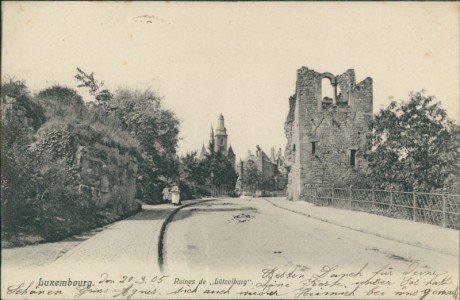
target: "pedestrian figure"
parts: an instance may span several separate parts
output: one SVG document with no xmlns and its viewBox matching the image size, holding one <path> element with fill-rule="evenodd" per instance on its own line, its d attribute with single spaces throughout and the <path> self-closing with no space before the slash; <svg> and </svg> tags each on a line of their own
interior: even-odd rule
<svg viewBox="0 0 460 300">
<path fill-rule="evenodd" d="M 166 185 L 162 192 L 164 202 L 165 201 L 171 200 L 169 198 L 170 193 L 170 189 L 168 185 Z"/>
<path fill-rule="evenodd" d="M 174 184 L 172 187 L 171 191 L 172 197 L 172 204 L 178 206 L 176 205 L 180 205 L 180 190 L 177 184 Z"/>
<path fill-rule="evenodd" d="M 169 186 L 168 189 L 168 201 L 172 202 L 172 195 L 171 186 Z"/>
</svg>

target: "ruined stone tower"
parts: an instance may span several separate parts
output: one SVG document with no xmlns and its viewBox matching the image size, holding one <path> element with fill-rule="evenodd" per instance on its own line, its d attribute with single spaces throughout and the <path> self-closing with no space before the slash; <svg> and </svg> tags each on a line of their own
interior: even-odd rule
<svg viewBox="0 0 460 300">
<path fill-rule="evenodd" d="M 368 124 L 372 117 L 373 100 L 372 81 L 369 77 L 357 84 L 356 83 L 354 70 L 350 69 L 341 75 L 335 76 L 330 73 L 320 73 L 302 66 L 297 72 L 296 92 L 289 100 L 289 112 L 285 125 L 285 131 L 287 142 L 285 153 L 286 159 L 286 165 L 289 170 L 288 199 L 299 200 L 303 194 L 305 185 L 317 185 L 326 186 L 350 184 L 356 176 L 358 171 L 366 167 L 366 162 L 363 157 L 368 130 Z M 323 95 L 325 89 L 329 89 L 330 97 Z"/>
</svg>

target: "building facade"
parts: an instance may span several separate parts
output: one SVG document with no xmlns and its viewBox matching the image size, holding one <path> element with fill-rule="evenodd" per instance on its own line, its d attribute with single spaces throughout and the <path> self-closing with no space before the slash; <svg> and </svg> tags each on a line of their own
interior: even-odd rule
<svg viewBox="0 0 460 300">
<path fill-rule="evenodd" d="M 287 142 L 285 153 L 285 165 L 289 172 L 287 193 L 290 200 L 301 200 L 305 185 L 346 185 L 353 181 L 361 170 L 366 168 L 366 162 L 363 156 L 365 150 L 366 136 L 369 131 L 368 124 L 372 120 L 373 100 L 373 84 L 372 79 L 368 77 L 356 85 L 355 71 L 351 69 L 340 75 L 335 76 L 330 73 L 320 73 L 302 66 L 297 72 L 296 92 L 289 100 L 289 112 L 285 124 L 285 131 Z M 324 96 L 325 88 L 329 88 L 330 96 Z"/>
<path fill-rule="evenodd" d="M 248 156 L 244 160 L 240 160 L 237 165 L 238 180 L 237 187 L 240 191 L 247 190 L 243 183 L 245 178 L 245 173 L 250 167 L 255 166 L 263 179 L 267 180 L 271 178 L 273 179 L 273 185 L 269 190 L 278 190 L 284 188 L 277 186 L 283 184 L 283 180 L 278 180 L 282 175 L 278 169 L 277 160 L 269 158 L 263 150 L 257 145 L 255 154 L 252 154 L 251 151 L 248 151 Z M 281 157 L 278 158 L 281 159 Z"/>
</svg>

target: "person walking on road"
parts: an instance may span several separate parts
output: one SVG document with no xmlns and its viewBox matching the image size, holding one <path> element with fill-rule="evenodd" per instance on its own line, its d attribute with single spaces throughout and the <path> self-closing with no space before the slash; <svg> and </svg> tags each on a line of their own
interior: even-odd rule
<svg viewBox="0 0 460 300">
<path fill-rule="evenodd" d="M 180 205 L 180 190 L 177 184 L 174 184 L 172 187 L 171 191 L 172 197 L 172 204 L 175 205 L 175 206 Z"/>
<path fill-rule="evenodd" d="M 168 185 L 166 185 L 162 192 L 164 202 L 165 201 L 170 201 L 169 197 L 170 193 L 170 189 Z"/>
</svg>

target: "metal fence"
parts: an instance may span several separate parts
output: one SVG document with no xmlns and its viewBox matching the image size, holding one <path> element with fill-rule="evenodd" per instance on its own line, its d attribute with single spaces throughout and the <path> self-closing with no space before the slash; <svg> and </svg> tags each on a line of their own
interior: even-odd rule
<svg viewBox="0 0 460 300">
<path fill-rule="evenodd" d="M 339 188 L 329 187 L 305 186 L 303 196 L 303 200 L 313 203 L 320 206 L 330 206 L 340 208 L 373 213 L 390 217 L 410 220 L 427 223 L 454 229 L 460 229 L 460 195 L 431 193 L 408 192 L 367 189 Z"/>
</svg>

